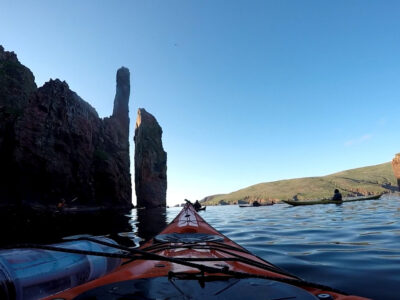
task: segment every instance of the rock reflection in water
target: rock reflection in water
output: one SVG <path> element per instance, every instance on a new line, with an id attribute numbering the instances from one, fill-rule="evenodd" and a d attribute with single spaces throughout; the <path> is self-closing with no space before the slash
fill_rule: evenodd
<path id="1" fill-rule="evenodd" d="M 164 208 L 142 209 L 134 209 L 129 212 L 116 212 L 106 211 L 94 213 L 77 213 L 73 214 L 63 213 L 35 212 L 28 210 L 0 210 L 0 226 L 2 229 L 2 239 L 0 239 L 0 247 L 26 243 L 45 244 L 60 243 L 64 237 L 87 235 L 99 236 L 104 235 L 110 237 L 120 244 L 129 247 L 138 247 L 140 239 L 144 241 L 148 240 L 157 234 L 167 226 L 167 217 L 166 208 Z"/>
<path id="2" fill-rule="evenodd" d="M 138 236 L 146 241 L 150 239 L 156 235 L 165 228 L 167 224 L 166 209 L 164 206 L 159 208 L 145 209 L 137 209 L 137 216 Z"/>
<path id="3" fill-rule="evenodd" d="M 130 216 L 126 214 L 114 212 L 110 212 L 74 214 L 63 214 L 35 213 L 31 211 L 0 211 L 0 225 L 2 229 L 2 238 L 0 241 L 0 246 L 12 245 L 24 243 L 30 243 L 47 244 L 60 242 L 64 237 L 76 235 L 106 235 L 119 241 L 116 242 L 129 246 L 134 246 L 133 240 L 127 239 L 122 242 L 123 237 L 118 236 L 122 232 L 132 232 L 132 226 L 130 223 Z"/>

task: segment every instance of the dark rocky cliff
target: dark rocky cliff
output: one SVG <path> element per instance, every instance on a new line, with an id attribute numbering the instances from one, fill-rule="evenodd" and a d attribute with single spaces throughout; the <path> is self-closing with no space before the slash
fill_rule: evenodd
<path id="1" fill-rule="evenodd" d="M 136 122 L 134 142 L 135 140 L 135 185 L 137 200 L 137 206 L 150 208 L 159 207 L 166 207 L 167 173 L 167 155 L 163 148 L 162 141 L 162 130 L 157 121 L 153 116 L 144 109 L 139 109 Z"/>
<path id="2" fill-rule="evenodd" d="M 37 90 L 32 73 L 25 67 L 19 63 L 15 54 L 5 51 L 1 46 L 0 51 L 0 162 L 1 166 L 0 185 L 0 203 L 6 204 L 35 203 L 50 205 L 58 203 L 61 199 L 74 200 L 74 205 L 102 206 L 124 208 L 131 207 L 131 183 L 129 153 L 129 114 L 128 107 L 130 88 L 129 70 L 125 68 L 119 69 L 117 75 L 117 88 L 112 117 L 101 119 L 93 107 L 83 100 L 74 92 L 70 90 L 68 84 L 57 79 L 49 81 Z"/>

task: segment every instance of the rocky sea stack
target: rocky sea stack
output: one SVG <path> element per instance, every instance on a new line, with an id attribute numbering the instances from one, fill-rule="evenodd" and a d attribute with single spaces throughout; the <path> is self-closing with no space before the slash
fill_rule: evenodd
<path id="1" fill-rule="evenodd" d="M 56 204 L 63 198 L 68 204 L 70 200 L 76 205 L 95 207 L 131 208 L 131 182 L 129 152 L 129 115 L 128 106 L 130 90 L 130 76 L 128 68 L 120 68 L 117 73 L 117 86 L 113 114 L 109 117 L 100 119 L 95 109 L 73 92 L 65 81 L 51 80 L 38 89 L 31 71 L 20 63 L 14 53 L 5 51 L 0 45 L 0 163 L 1 167 L 0 178 L 0 203 L 5 205 L 38 204 L 47 206 Z"/>
<path id="2" fill-rule="evenodd" d="M 162 130 L 154 116 L 147 112 L 145 109 L 141 108 L 138 112 L 135 129 L 135 134 L 134 138 L 135 144 L 135 185 L 137 200 L 137 206 L 149 208 L 160 207 L 166 207 L 167 172 L 167 155 L 163 148 L 162 141 Z"/>

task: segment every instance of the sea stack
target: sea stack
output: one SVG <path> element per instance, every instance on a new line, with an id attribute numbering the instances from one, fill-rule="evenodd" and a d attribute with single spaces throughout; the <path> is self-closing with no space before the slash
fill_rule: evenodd
<path id="1" fill-rule="evenodd" d="M 110 203 L 110 199 L 116 206 L 132 207 L 132 193 L 130 167 L 129 144 L 129 114 L 130 80 L 130 73 L 127 68 L 122 67 L 117 71 L 116 80 L 116 93 L 114 101 L 113 115 L 109 118 L 104 118 L 101 123 L 99 137 L 94 155 L 94 177 L 96 196 L 96 200 L 102 203 Z"/>
<path id="2" fill-rule="evenodd" d="M 135 129 L 135 134 L 134 138 L 135 144 L 135 185 L 137 201 L 137 206 L 149 208 L 160 207 L 166 207 L 167 173 L 167 153 L 164 151 L 162 143 L 162 130 L 154 116 L 141 107 L 138 112 Z"/>
<path id="3" fill-rule="evenodd" d="M 392 161 L 392 165 L 395 177 L 397 178 L 398 188 L 400 192 L 400 153 L 399 153 L 397 154 L 396 154 Z"/>
<path id="4" fill-rule="evenodd" d="M 122 66 L 117 72 L 116 81 L 117 82 L 116 93 L 114 101 L 114 106 L 113 113 L 112 117 L 117 120 L 120 124 L 120 133 L 124 135 L 124 141 L 129 135 L 129 122 L 130 124 L 129 115 L 129 111 L 128 104 L 129 106 L 130 86 L 130 73 L 128 69 Z M 128 143 L 129 145 L 129 139 L 127 139 Z"/>
<path id="5" fill-rule="evenodd" d="M 131 183 L 129 153 L 129 113 L 128 108 L 130 85 L 129 70 L 125 68 L 118 69 L 114 111 L 111 117 L 101 119 L 95 109 L 71 90 L 66 82 L 58 79 L 49 81 L 37 89 L 32 73 L 20 63 L 14 53 L 5 51 L 0 46 L 0 161 L 2 170 L 0 177 L 0 204 L 35 206 L 40 205 L 51 208 L 64 199 L 68 205 L 77 206 L 120 208 L 131 208 Z"/>

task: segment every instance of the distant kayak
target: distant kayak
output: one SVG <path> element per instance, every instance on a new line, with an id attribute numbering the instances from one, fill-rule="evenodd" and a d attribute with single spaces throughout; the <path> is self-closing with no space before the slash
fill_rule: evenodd
<path id="1" fill-rule="evenodd" d="M 309 201 L 303 201 L 285 200 L 281 200 L 284 202 L 290 205 L 296 206 L 305 205 L 329 204 L 338 204 L 348 202 L 358 201 L 373 200 L 378 199 L 382 196 L 381 195 L 380 193 L 379 195 L 367 196 L 343 199 L 342 201 L 336 201 L 329 199 L 325 199 Z"/>
<path id="2" fill-rule="evenodd" d="M 239 207 L 245 208 L 246 207 L 255 207 L 270 206 L 274 204 L 272 203 L 270 204 L 263 204 L 259 205 L 247 204 L 239 204 Z"/>

